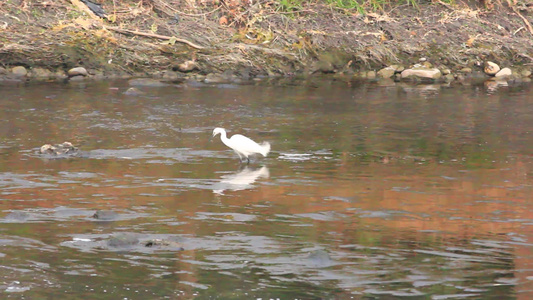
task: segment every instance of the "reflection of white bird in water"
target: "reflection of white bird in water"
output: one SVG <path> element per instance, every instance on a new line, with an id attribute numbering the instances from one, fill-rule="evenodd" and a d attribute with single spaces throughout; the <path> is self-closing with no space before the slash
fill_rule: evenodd
<path id="1" fill-rule="evenodd" d="M 225 129 L 221 128 L 215 128 L 213 131 L 213 137 L 220 133 L 222 142 L 227 146 L 235 151 L 238 155 L 242 162 L 244 156 L 249 164 L 249 156 L 255 154 L 260 154 L 266 157 L 270 150 L 270 145 L 268 142 L 264 142 L 261 144 L 259 144 L 249 138 L 239 134 L 234 135 L 228 139 L 226 133 Z"/>
<path id="2" fill-rule="evenodd" d="M 222 194 L 224 190 L 231 190 L 235 191 L 247 189 L 253 187 L 251 186 L 259 177 L 268 178 L 269 176 L 269 171 L 266 166 L 262 166 L 262 167 L 258 169 L 254 169 L 247 167 L 236 173 L 222 176 L 220 182 L 216 183 L 214 187 L 213 192 L 217 194 Z"/>

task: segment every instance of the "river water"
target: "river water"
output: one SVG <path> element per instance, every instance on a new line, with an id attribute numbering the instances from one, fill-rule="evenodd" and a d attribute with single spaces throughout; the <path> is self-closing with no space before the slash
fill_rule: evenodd
<path id="1" fill-rule="evenodd" d="M 222 85 L 202 86 L 193 84 L 141 89 L 144 95 L 126 96 L 127 81 L 1 86 L 0 151 L 0 291 L 3 297 L 34 299 L 178 299 L 388 299 L 392 298 L 427 299 L 531 299 L 533 295 L 533 91 L 530 85 L 495 88 L 487 84 L 455 86 L 327 82 L 314 81 L 279 84 Z M 214 127 L 225 127 L 230 134 L 240 133 L 273 146 L 268 158 L 256 158 L 248 165 L 241 165 L 236 154 L 210 135 Z M 38 154 L 39 146 L 70 141 L 81 150 L 76 156 L 64 158 Z"/>

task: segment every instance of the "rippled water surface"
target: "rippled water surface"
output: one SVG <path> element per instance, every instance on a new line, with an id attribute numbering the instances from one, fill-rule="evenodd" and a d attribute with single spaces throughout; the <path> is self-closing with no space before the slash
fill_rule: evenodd
<path id="1" fill-rule="evenodd" d="M 531 299 L 533 295 L 533 137 L 533 92 L 530 85 L 489 90 L 483 85 L 446 87 L 431 86 L 324 83 L 316 81 L 281 86 L 255 85 L 174 86 L 142 90 L 144 95 L 126 96 L 127 82 L 3 86 L 0 101 L 0 291 L 2 298 L 143 299 L 169 298 L 272 299 L 381 299 L 385 298 L 434 299 Z M 256 158 L 248 165 L 241 165 L 236 155 L 210 134 L 215 126 L 273 144 L 268 158 Z M 69 141 L 80 148 L 79 156 L 67 158 L 38 155 L 39 146 Z"/>

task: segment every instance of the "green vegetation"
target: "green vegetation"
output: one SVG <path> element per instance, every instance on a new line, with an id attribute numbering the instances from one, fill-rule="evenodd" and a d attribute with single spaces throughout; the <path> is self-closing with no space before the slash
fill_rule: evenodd
<path id="1" fill-rule="evenodd" d="M 330 7 L 356 12 L 362 14 L 370 12 L 387 10 L 387 8 L 391 9 L 402 5 L 406 5 L 416 7 L 423 1 L 421 0 L 325 0 L 321 1 L 295 0 L 278 0 L 277 6 L 279 11 L 288 12 L 297 12 L 304 9 L 306 7 L 319 4 L 326 4 L 332 6 Z M 442 3 L 447 4 L 454 4 L 456 0 L 443 0 Z"/>

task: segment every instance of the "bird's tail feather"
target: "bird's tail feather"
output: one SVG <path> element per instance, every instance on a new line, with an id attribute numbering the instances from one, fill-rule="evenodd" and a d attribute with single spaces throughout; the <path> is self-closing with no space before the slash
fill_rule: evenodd
<path id="1" fill-rule="evenodd" d="M 264 142 L 261 144 L 262 150 L 261 154 L 265 157 L 267 156 L 267 155 L 270 151 L 271 147 L 270 143 L 266 142 Z"/>

